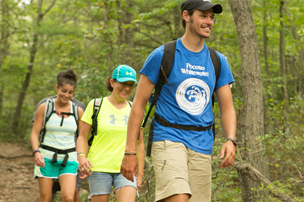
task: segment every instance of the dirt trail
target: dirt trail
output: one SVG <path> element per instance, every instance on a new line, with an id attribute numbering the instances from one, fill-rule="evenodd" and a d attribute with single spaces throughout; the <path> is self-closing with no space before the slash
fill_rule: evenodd
<path id="1" fill-rule="evenodd" d="M 0 144 L 0 188 L 0 202 L 37 202 L 39 198 L 38 181 L 33 178 L 34 159 L 33 159 L 31 150 L 27 149 L 23 144 L 18 144 L 7 143 L 3 144 Z"/>

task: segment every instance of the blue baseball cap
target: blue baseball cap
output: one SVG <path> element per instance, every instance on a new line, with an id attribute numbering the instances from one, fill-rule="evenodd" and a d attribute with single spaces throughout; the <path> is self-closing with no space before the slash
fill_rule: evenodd
<path id="1" fill-rule="evenodd" d="M 139 83 L 136 80 L 136 71 L 131 67 L 127 65 L 120 65 L 113 71 L 112 78 L 112 79 L 116 79 L 119 82 L 133 81 L 137 83 Z"/>

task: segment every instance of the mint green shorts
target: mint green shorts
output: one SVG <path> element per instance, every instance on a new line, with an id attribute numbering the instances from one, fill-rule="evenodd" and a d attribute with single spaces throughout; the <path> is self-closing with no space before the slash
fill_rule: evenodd
<path id="1" fill-rule="evenodd" d="M 34 176 L 35 178 L 40 177 L 50 178 L 55 179 L 62 175 L 66 174 L 77 175 L 78 162 L 72 161 L 67 161 L 66 166 L 64 167 L 60 164 L 62 164 L 62 161 L 60 161 L 53 163 L 51 159 L 48 159 L 44 158 L 45 164 L 45 165 L 46 166 L 42 167 L 35 165 L 34 172 Z"/>

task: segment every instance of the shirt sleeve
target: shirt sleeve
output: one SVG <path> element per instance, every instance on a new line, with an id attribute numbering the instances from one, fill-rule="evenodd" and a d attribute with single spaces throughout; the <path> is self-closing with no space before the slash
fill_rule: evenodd
<path id="1" fill-rule="evenodd" d="M 148 57 L 145 62 L 143 67 L 140 71 L 140 73 L 146 75 L 151 82 L 155 85 L 156 85 L 159 79 L 159 74 L 161 62 L 163 55 L 164 49 L 164 45 L 161 46 L 153 51 Z"/>
<path id="2" fill-rule="evenodd" d="M 90 125 L 92 125 L 92 119 L 93 111 L 94 103 L 94 99 L 90 101 L 85 110 L 81 119 L 81 121 L 82 121 Z"/>
<path id="3" fill-rule="evenodd" d="M 225 85 L 233 83 L 235 81 L 232 74 L 230 67 L 226 58 L 224 55 L 218 52 L 216 53 L 218 54 L 221 64 L 221 69 L 219 77 L 215 87 L 215 91 L 219 88 L 225 86 Z"/>

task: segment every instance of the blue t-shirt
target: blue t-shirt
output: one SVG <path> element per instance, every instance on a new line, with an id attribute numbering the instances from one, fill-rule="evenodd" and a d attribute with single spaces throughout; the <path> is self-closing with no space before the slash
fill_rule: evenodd
<path id="1" fill-rule="evenodd" d="M 210 56 L 209 51 L 205 43 L 203 50 L 199 52 L 192 52 L 185 48 L 180 39 L 178 39 L 176 45 L 175 57 L 173 66 L 168 80 L 170 84 L 165 83 L 162 88 L 156 105 L 155 112 L 156 113 L 171 123 L 192 126 L 203 127 L 212 125 L 214 120 L 212 109 L 212 95 L 213 91 L 234 81 L 229 65 L 224 55 L 217 52 L 221 63 L 221 71 L 216 86 L 215 85 L 216 78 L 214 68 Z M 153 142 L 156 141 L 168 140 L 182 143 L 187 147 L 197 152 L 212 155 L 213 137 L 212 129 L 205 131 L 194 131 L 177 129 L 163 126 L 156 121 L 154 121 Z M 145 75 L 156 85 L 159 79 L 159 72 L 164 49 L 164 44 L 150 54 L 140 72 Z"/>

